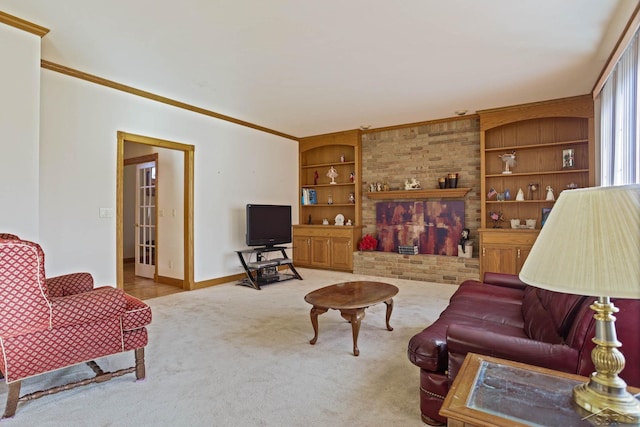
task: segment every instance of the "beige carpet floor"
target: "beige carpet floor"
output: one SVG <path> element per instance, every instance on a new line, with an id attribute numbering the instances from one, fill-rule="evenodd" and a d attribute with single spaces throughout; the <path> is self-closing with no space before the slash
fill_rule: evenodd
<path id="1" fill-rule="evenodd" d="M 260 290 L 229 284 L 147 300 L 153 311 L 153 321 L 149 328 L 149 343 L 146 349 L 147 379 L 138 383 L 132 373 L 101 384 L 94 384 L 19 404 L 16 417 L 2 421 L 3 426 L 352 426 L 422 426 L 419 409 L 419 369 L 409 362 L 406 353 L 409 338 L 434 321 L 447 303 L 456 286 L 305 269 L 300 269 L 304 281 L 293 280 L 269 285 Z M 351 327 L 334 309 L 319 317 L 319 338 L 315 346 L 308 344 L 314 333 L 309 318 L 310 307 L 303 299 L 305 294 L 320 287 L 339 282 L 359 279 L 378 280 L 399 286 L 390 323 L 394 331 L 385 329 L 385 304 L 369 307 L 362 322 L 358 344 L 361 356 L 353 357 Z M 23 381 L 24 393 L 88 375 L 91 371 L 84 364 Z M 104 370 L 114 370 L 133 364 L 132 352 L 99 360 Z M 6 401 L 7 386 L 0 383 L 0 401 Z"/>

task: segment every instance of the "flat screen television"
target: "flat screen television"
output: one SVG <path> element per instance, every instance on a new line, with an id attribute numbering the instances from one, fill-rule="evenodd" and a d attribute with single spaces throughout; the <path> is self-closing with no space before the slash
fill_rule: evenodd
<path id="1" fill-rule="evenodd" d="M 246 244 L 249 246 L 264 246 L 269 247 L 281 244 L 290 243 L 292 240 L 292 232 L 291 205 L 274 205 L 246 204 Z"/>

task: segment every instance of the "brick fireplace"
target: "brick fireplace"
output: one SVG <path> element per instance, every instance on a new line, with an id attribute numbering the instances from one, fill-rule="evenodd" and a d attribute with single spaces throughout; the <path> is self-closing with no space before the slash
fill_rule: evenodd
<path id="1" fill-rule="evenodd" d="M 369 189 L 371 183 L 387 183 L 390 190 L 402 190 L 406 179 L 416 178 L 423 188 L 437 188 L 438 177 L 444 177 L 449 173 L 458 173 L 458 187 L 468 187 L 472 190 L 463 198 L 465 205 L 464 225 L 471 230 L 470 238 L 474 241 L 473 258 L 460 258 L 453 256 L 431 255 L 403 255 L 387 252 L 358 252 L 354 254 L 354 274 L 373 274 L 384 277 L 393 277 L 456 284 L 468 278 L 477 279 L 479 275 L 478 242 L 478 229 L 480 225 L 480 137 L 479 117 L 473 116 L 421 123 L 417 125 L 365 133 L 362 137 L 362 177 L 363 193 L 362 208 L 363 234 L 376 234 L 376 201 L 368 199 L 365 194 Z"/>

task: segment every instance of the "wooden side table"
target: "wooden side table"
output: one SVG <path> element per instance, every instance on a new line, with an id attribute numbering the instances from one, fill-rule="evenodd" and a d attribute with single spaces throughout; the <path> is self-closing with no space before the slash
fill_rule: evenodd
<path id="1" fill-rule="evenodd" d="M 615 421 L 615 415 L 596 415 L 588 413 L 572 403 L 572 391 L 573 387 L 588 380 L 586 377 L 487 356 L 469 353 L 465 359 L 440 410 L 440 415 L 448 418 L 448 427 L 484 427 L 503 426 L 507 427 L 532 426 L 593 426 L 612 425 Z M 637 393 L 638 389 L 630 388 L 632 393 Z"/>

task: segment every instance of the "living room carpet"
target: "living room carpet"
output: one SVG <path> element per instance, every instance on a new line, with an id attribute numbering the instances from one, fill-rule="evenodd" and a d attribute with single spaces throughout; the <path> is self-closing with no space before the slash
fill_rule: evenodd
<path id="1" fill-rule="evenodd" d="M 304 279 L 271 284 L 256 290 L 233 283 L 146 300 L 153 310 L 153 320 L 149 328 L 149 343 L 146 349 L 146 380 L 137 383 L 132 374 L 19 404 L 16 417 L 2 421 L 3 426 L 361 426 L 422 426 L 419 408 L 419 369 L 410 363 L 406 355 L 409 338 L 432 323 L 446 306 L 456 286 L 307 269 L 298 269 Z M 308 344 L 314 333 L 309 314 L 311 306 L 304 301 L 304 295 L 320 287 L 349 280 L 372 280 L 394 284 L 399 288 L 390 321 L 393 331 L 385 330 L 385 303 L 369 307 L 362 322 L 358 342 L 360 356 L 353 356 L 351 327 L 335 309 L 319 316 L 319 336 L 316 345 Z M 23 381 L 22 394 L 92 375 L 87 365 L 79 365 Z M 132 352 L 98 360 L 105 371 L 131 366 L 134 358 Z M 3 381 L 0 386 L 0 402 L 6 402 L 7 386 Z"/>

